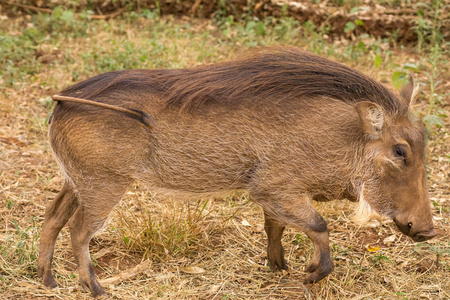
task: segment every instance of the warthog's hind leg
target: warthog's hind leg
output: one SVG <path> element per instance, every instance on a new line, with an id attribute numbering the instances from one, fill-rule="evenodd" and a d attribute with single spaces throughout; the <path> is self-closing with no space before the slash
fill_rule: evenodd
<path id="1" fill-rule="evenodd" d="M 104 176 L 102 180 L 92 180 L 78 188 L 79 190 L 80 205 L 69 222 L 69 227 L 71 236 L 73 253 L 78 267 L 79 279 L 81 284 L 85 289 L 89 289 L 94 297 L 106 294 L 96 278 L 89 252 L 89 243 L 92 237 L 104 224 L 113 207 L 118 203 L 129 184 L 130 181 L 122 177 L 110 175 L 112 176 Z"/>
<path id="2" fill-rule="evenodd" d="M 72 188 L 68 182 L 66 182 L 61 190 L 49 205 L 46 210 L 44 222 L 40 240 L 38 264 L 38 276 L 42 277 L 44 285 L 48 287 L 53 288 L 57 286 L 57 284 L 52 275 L 51 269 L 52 259 L 56 240 L 60 231 L 75 211 L 78 206 L 78 202 L 75 194 Z"/>
<path id="3" fill-rule="evenodd" d="M 281 241 L 282 236 L 285 226 L 276 221 L 265 212 L 264 211 L 265 223 L 264 227 L 268 237 L 268 241 L 267 254 L 270 267 L 273 271 L 282 270 L 287 270 L 288 268 L 284 256 L 284 250 L 282 246 Z"/>

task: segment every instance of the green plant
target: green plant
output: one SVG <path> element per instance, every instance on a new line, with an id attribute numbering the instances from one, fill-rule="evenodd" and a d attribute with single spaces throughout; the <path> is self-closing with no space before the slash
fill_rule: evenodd
<path id="1" fill-rule="evenodd" d="M 433 45 L 435 45 L 440 42 L 440 38 L 441 38 L 439 31 L 438 24 L 439 20 L 439 16 L 441 13 L 440 6 L 441 8 L 441 0 L 432 0 L 434 12 L 433 25 L 431 43 Z"/>
<path id="2" fill-rule="evenodd" d="M 414 28 L 417 35 L 418 40 L 417 41 L 417 52 L 421 54 L 423 46 L 425 44 L 428 33 L 431 32 L 432 28 L 431 23 L 428 19 L 424 18 L 421 11 L 418 12 L 419 15 L 417 19 L 417 24 L 412 28 Z"/>
<path id="3" fill-rule="evenodd" d="M 357 19 L 355 21 L 351 22 L 347 22 L 345 25 L 344 32 L 347 33 L 351 32 L 355 30 L 357 26 L 363 26 L 364 24 L 365 23 L 361 20 Z"/>
<path id="4" fill-rule="evenodd" d="M 298 34 L 300 30 L 298 21 L 291 17 L 287 18 L 281 18 L 278 22 L 274 27 L 274 31 L 277 37 L 280 41 L 286 41 L 295 36 L 298 35 Z"/>
<path id="5" fill-rule="evenodd" d="M 41 63 L 35 59 L 35 47 L 40 38 L 34 39 L 37 34 L 35 30 L 27 29 L 22 36 L 8 36 L 6 32 L 0 32 L 0 77 L 4 82 L 6 86 L 13 86 L 20 87 L 26 80 L 27 76 L 40 72 L 41 68 Z"/>
<path id="6" fill-rule="evenodd" d="M 147 19 L 154 20 L 158 20 L 160 17 L 160 13 L 159 2 L 157 1 L 154 2 L 157 4 L 157 8 L 155 10 L 151 11 L 148 9 L 143 9 L 141 13 L 141 16 L 145 17 Z"/>
<path id="7" fill-rule="evenodd" d="M 37 238 L 36 231 L 37 233 L 36 223 L 37 219 L 32 215 L 27 223 L 31 223 L 26 229 L 22 229 L 17 220 L 16 219 L 12 219 L 13 224 L 15 229 L 15 232 L 11 234 L 6 238 L 6 242 L 3 249 L 0 249 L 7 252 L 6 256 L 10 258 L 8 259 L 14 260 L 16 264 L 32 264 L 37 258 Z"/>
<path id="8" fill-rule="evenodd" d="M 378 265 L 382 264 L 383 261 L 387 261 L 387 262 L 391 263 L 391 261 L 382 251 L 382 253 L 375 255 L 371 257 L 371 260 L 374 264 Z"/>
<path id="9" fill-rule="evenodd" d="M 130 250 L 148 253 L 158 259 L 168 255 L 185 255 L 197 247 L 199 236 L 203 233 L 200 225 L 204 217 L 203 214 L 208 203 L 208 200 L 204 201 L 197 201 L 195 205 L 187 204 L 183 204 L 177 209 L 181 208 L 179 213 L 168 216 L 158 216 L 155 220 L 153 214 L 142 209 L 139 214 L 132 216 L 121 216 L 120 219 L 121 226 L 117 228 L 120 235 L 121 235 L 126 247 Z M 138 228 L 135 224 L 141 224 Z"/>
<path id="10" fill-rule="evenodd" d="M 83 37 L 87 35 L 88 21 L 93 12 L 89 10 L 87 10 L 80 14 L 75 15 L 74 11 L 70 9 L 66 9 L 62 6 L 58 6 L 53 9 L 51 14 L 43 14 L 33 15 L 32 20 L 36 28 L 44 29 L 46 33 L 53 37 L 63 36 L 66 37 L 72 36 L 73 37 Z"/>
<path id="11" fill-rule="evenodd" d="M 448 117 L 446 113 L 439 105 L 442 101 L 448 94 L 440 94 L 436 93 L 437 87 L 443 82 L 440 80 L 436 80 L 437 74 L 437 70 L 441 62 L 443 62 L 442 50 L 438 44 L 435 44 L 431 51 L 431 57 L 430 62 L 432 66 L 431 72 L 425 72 L 429 80 L 430 84 L 430 89 L 429 104 L 428 113 L 423 117 L 423 121 L 426 123 L 427 127 L 430 132 L 432 131 L 432 127 L 440 128 L 444 126 L 442 118 L 446 118 Z"/>
<path id="12" fill-rule="evenodd" d="M 423 120 L 425 123 L 429 132 L 433 133 L 434 128 L 438 129 L 444 126 L 443 118 L 447 118 L 448 117 L 445 111 L 440 106 L 443 100 L 448 94 L 442 94 L 436 93 L 442 81 L 437 79 L 440 66 L 445 64 L 446 60 L 442 54 L 443 50 L 441 44 L 442 40 L 442 36 L 440 32 L 440 26 L 441 4 L 441 0 L 434 0 L 429 3 L 422 2 L 418 3 L 419 10 L 418 13 L 417 25 L 414 27 L 418 37 L 417 50 L 420 53 L 424 51 L 429 52 L 425 59 L 431 66 L 431 70 L 425 73 L 429 81 L 430 93 L 428 98 L 429 104 L 427 113 L 423 116 Z M 433 16 L 432 20 L 427 19 L 425 16 L 425 11 L 432 12 Z M 423 49 L 426 42 L 430 44 L 431 48 Z"/>

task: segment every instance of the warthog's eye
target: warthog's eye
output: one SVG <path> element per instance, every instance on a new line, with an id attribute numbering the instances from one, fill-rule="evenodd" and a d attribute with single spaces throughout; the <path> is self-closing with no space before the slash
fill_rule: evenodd
<path id="1" fill-rule="evenodd" d="M 401 145 L 395 145 L 393 149 L 393 153 L 395 157 L 401 158 L 406 164 L 407 152 L 405 146 Z"/>

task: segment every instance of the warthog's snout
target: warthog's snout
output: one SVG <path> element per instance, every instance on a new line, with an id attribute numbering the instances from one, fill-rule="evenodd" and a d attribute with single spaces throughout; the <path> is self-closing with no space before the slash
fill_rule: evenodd
<path id="1" fill-rule="evenodd" d="M 399 222 L 397 218 L 394 218 L 394 221 L 399 230 L 404 234 L 409 236 L 416 242 L 420 242 L 428 240 L 434 237 L 438 234 L 434 228 L 432 226 L 431 229 L 420 231 L 415 230 L 415 228 L 414 224 L 410 222 L 406 224 Z"/>

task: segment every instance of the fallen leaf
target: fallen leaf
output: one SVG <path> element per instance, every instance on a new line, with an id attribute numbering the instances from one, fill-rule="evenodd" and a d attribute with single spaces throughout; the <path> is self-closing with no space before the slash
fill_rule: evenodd
<path id="1" fill-rule="evenodd" d="M 199 274 L 207 272 L 202 268 L 195 266 L 188 266 L 186 267 L 181 267 L 180 270 L 181 271 L 188 274 Z"/>
<path id="2" fill-rule="evenodd" d="M 101 250 L 96 253 L 95 252 L 92 256 L 96 259 L 98 259 L 106 255 L 107 254 L 111 253 L 114 251 L 110 248 L 102 248 Z"/>
<path id="3" fill-rule="evenodd" d="M 375 252 L 380 250 L 380 248 L 376 246 L 374 247 L 369 246 L 371 245 L 367 245 L 367 250 L 370 252 Z"/>
<path id="4" fill-rule="evenodd" d="M 251 226 L 248 222 L 248 221 L 244 219 L 245 220 L 242 220 L 241 224 L 244 226 Z"/>
<path id="5" fill-rule="evenodd" d="M 171 278 L 175 276 L 172 272 L 168 272 L 170 273 L 158 275 L 154 278 L 158 281 L 163 281 Z M 153 272 L 154 271 L 150 271 L 148 275 L 154 275 Z"/>
<path id="6" fill-rule="evenodd" d="M 211 293 L 215 293 L 219 291 L 219 289 L 223 286 L 221 285 L 212 285 L 209 291 Z"/>
<path id="7" fill-rule="evenodd" d="M 395 241 L 396 237 L 395 235 L 390 235 L 392 236 L 386 237 L 387 238 L 383 239 L 383 243 L 388 246 L 389 246 Z"/>
<path id="8" fill-rule="evenodd" d="M 341 260 L 344 261 L 348 260 L 348 258 L 342 255 L 337 255 L 333 257 L 337 260 Z"/>

